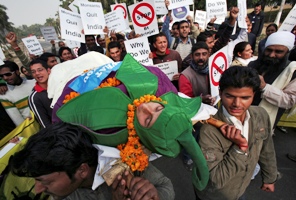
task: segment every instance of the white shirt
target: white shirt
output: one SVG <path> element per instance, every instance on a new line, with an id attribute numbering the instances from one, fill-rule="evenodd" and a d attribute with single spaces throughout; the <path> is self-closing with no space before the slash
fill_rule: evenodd
<path id="1" fill-rule="evenodd" d="M 246 116 L 244 121 L 243 124 L 242 124 L 240 120 L 239 120 L 234 116 L 230 115 L 227 110 L 226 110 L 224 106 L 222 106 L 223 113 L 225 117 L 226 117 L 228 121 L 234 124 L 235 128 L 239 129 L 240 131 L 241 129 L 241 133 L 246 139 L 248 142 L 249 125 L 250 114 L 249 113 L 247 109 L 246 114 Z"/>

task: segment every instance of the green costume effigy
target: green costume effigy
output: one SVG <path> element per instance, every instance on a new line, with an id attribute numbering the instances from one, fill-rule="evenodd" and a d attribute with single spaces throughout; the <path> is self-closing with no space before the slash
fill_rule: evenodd
<path id="1" fill-rule="evenodd" d="M 133 103 L 133 100 L 148 94 L 155 95 L 158 88 L 158 77 L 141 65 L 128 54 L 127 54 L 120 67 L 116 73 L 115 77 L 123 83 L 127 89 L 128 96 L 118 88 L 114 87 L 107 87 L 84 93 L 65 104 L 57 111 L 57 115 L 62 121 L 79 125 L 88 131 L 94 137 L 94 143 L 110 146 L 116 146 L 120 144 L 126 143 L 128 135 L 126 125 L 128 105 Z M 150 128 L 146 128 L 140 125 L 136 116 L 134 120 L 134 126 L 142 144 L 151 151 L 166 156 L 175 157 L 180 153 L 182 146 L 190 154 L 194 162 L 193 177 L 193 184 L 198 190 L 202 190 L 206 187 L 209 177 L 209 173 L 206 161 L 196 141 L 192 134 L 192 123 L 190 119 L 197 113 L 201 105 L 201 100 L 199 97 L 190 99 L 180 97 L 171 91 L 160 96 L 162 100 L 167 102 L 167 104 L 160 103 L 165 107 L 155 122 Z M 123 128 L 111 134 L 105 134 L 100 130 L 101 129 Z"/>

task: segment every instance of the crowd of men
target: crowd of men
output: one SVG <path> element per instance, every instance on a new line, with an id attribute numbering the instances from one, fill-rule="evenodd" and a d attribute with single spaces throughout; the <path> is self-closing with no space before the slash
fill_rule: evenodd
<path id="1" fill-rule="evenodd" d="M 18 45 L 16 33 L 11 32 L 6 35 L 6 39 L 22 64 L 21 68 L 13 61 L 5 61 L 0 67 L 0 76 L 1 126 L 0 139 L 4 137 L 27 118 L 31 118 L 31 111 L 43 129 L 39 133 L 31 137 L 23 150 L 18 153 L 12 161 L 12 169 L 16 175 L 34 177 L 36 181 L 36 193 L 44 192 L 56 199 L 84 199 L 85 195 L 91 198 L 108 199 L 174 199 L 173 184 L 151 164 L 142 177 L 134 177 L 129 184 L 127 172 L 118 176 L 111 187 L 112 192 L 106 187 L 100 187 L 93 192 L 88 188 L 92 186 L 97 163 L 97 151 L 92 145 L 91 138 L 80 129 L 67 123 L 52 123 L 53 110 L 51 105 L 52 99 L 48 98 L 47 90 L 51 69 L 60 63 L 68 62 L 91 51 L 95 51 L 105 55 L 115 62 L 123 61 L 127 53 L 123 42 L 140 36 L 133 31 L 126 35 L 105 29 L 105 35 L 85 35 L 85 41 L 76 52 L 69 48 L 63 41 L 58 41 L 58 50 L 52 40 L 51 52 L 45 52 L 37 58 L 31 58 L 26 56 Z M 222 74 L 219 85 L 219 93 L 221 100 L 221 104 L 215 118 L 227 123 L 217 129 L 211 125 L 195 124 L 193 133 L 206 159 L 210 174 L 210 179 L 205 189 L 201 191 L 195 188 L 196 199 L 208 200 L 221 199 L 245 199 L 244 193 L 252 178 L 257 164 L 261 167 L 262 177 L 262 190 L 273 193 L 278 174 L 272 136 L 277 124 L 285 111 L 290 109 L 293 113 L 296 101 L 296 64 L 295 60 L 296 30 L 296 25 L 292 31 L 276 31 L 267 37 L 260 56 L 246 66 L 231 66 Z M 249 14 L 246 20 L 249 30 L 239 28 L 236 35 L 232 34 L 235 26 L 239 11 L 236 7 L 230 8 L 229 17 L 216 31 L 214 27 L 215 17 L 208 24 L 206 30 L 201 30 L 189 15 L 186 20 L 173 23 L 170 31 L 171 10 L 169 10 L 159 34 L 151 36 L 151 51 L 150 56 L 155 64 L 177 61 L 178 71 L 172 78 L 172 82 L 178 91 L 192 98 L 201 97 L 202 103 L 214 106 L 217 96 L 212 96 L 211 91 L 209 69 L 209 57 L 225 46 L 233 47 L 241 41 L 248 42 L 255 53 L 254 41 L 261 35 L 264 21 L 264 14 L 261 8 L 261 4 L 256 4 L 253 12 Z M 184 162 L 187 169 L 192 170 L 193 161 L 187 152 L 183 152 Z M 296 152 L 290 152 L 288 157 L 296 162 Z M 53 143 L 60 144 L 57 148 L 53 148 Z M 56 159 L 55 154 L 60 154 L 61 159 Z M 37 163 L 42 168 L 37 168 L 33 163 Z M 44 155 L 49 157 L 43 161 Z"/>

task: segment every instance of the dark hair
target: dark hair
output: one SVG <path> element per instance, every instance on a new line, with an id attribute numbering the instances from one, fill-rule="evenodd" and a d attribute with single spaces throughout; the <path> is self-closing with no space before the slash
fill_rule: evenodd
<path id="1" fill-rule="evenodd" d="M 153 44 L 155 43 L 158 37 L 165 37 L 167 39 L 166 35 L 163 32 L 159 32 L 158 34 L 154 35 L 152 42 Z M 167 41 L 168 41 L 168 40 Z"/>
<path id="2" fill-rule="evenodd" d="M 95 41 L 95 36 L 93 35 L 85 35 L 85 39 L 88 37 L 92 37 Z"/>
<path id="3" fill-rule="evenodd" d="M 58 52 L 60 57 L 61 57 L 64 50 L 68 50 L 72 55 L 71 49 L 68 47 L 60 47 L 59 52 Z"/>
<path id="4" fill-rule="evenodd" d="M 262 2 L 257 2 L 255 5 L 255 7 L 262 6 Z"/>
<path id="5" fill-rule="evenodd" d="M 53 57 L 57 56 L 53 54 L 48 52 L 46 52 L 42 54 L 39 58 L 39 59 L 44 61 L 47 62 L 49 57 Z"/>
<path id="6" fill-rule="evenodd" d="M 239 53 L 243 52 L 245 49 L 247 45 L 251 45 L 247 42 L 240 42 L 236 44 L 233 51 L 233 60 L 235 57 L 239 57 L 238 54 Z"/>
<path id="7" fill-rule="evenodd" d="M 201 41 L 198 42 L 192 46 L 191 53 L 192 55 L 196 50 L 200 49 L 204 49 L 209 50 L 208 46 L 205 42 Z"/>
<path id="8" fill-rule="evenodd" d="M 117 40 L 123 39 L 124 41 L 125 39 L 125 38 L 122 34 L 116 33 Z"/>
<path id="9" fill-rule="evenodd" d="M 213 37 L 213 33 L 209 31 L 203 31 L 205 32 L 201 32 L 197 37 L 196 40 L 197 42 L 201 41 L 206 42 L 207 38 L 212 37 Z"/>
<path id="10" fill-rule="evenodd" d="M 104 54 L 104 49 L 100 46 L 94 46 L 90 47 L 91 48 L 88 50 L 93 51 L 103 54 Z"/>
<path id="11" fill-rule="evenodd" d="M 24 75 L 23 70 L 23 69 L 28 70 L 23 66 L 21 66 L 20 70 Z"/>
<path id="12" fill-rule="evenodd" d="M 82 163 L 86 163 L 92 167 L 97 165 L 97 157 L 98 159 L 97 150 L 92 145 L 92 141 L 90 135 L 89 135 L 76 126 L 61 122 L 59 122 L 50 126 L 31 136 L 23 149 L 15 154 L 10 161 L 10 165 L 13 173 L 18 176 L 29 177 L 36 177 L 56 172 L 66 172 L 71 180 L 76 171 Z"/>
<path id="13" fill-rule="evenodd" d="M 117 48 L 121 49 L 121 47 L 120 43 L 116 41 L 113 41 L 109 43 L 107 48 L 109 52 L 110 50 L 110 49 L 114 48 L 118 47 Z"/>
<path id="14" fill-rule="evenodd" d="M 178 30 L 179 28 L 179 21 L 177 21 L 173 23 L 172 27 L 176 25 L 177 25 Z"/>
<path id="15" fill-rule="evenodd" d="M 233 66 L 224 71 L 224 72 L 221 76 L 219 83 L 219 87 L 220 91 L 222 91 L 230 87 L 239 88 L 248 87 L 252 88 L 254 92 L 255 92 L 259 91 L 260 81 L 259 75 L 255 69 L 249 67 Z"/>
<path id="16" fill-rule="evenodd" d="M 45 61 L 39 58 L 38 59 L 32 60 L 29 65 L 30 67 L 35 64 L 40 64 L 46 69 L 50 68 L 49 67 Z"/>
<path id="17" fill-rule="evenodd" d="M 189 25 L 189 22 L 186 20 L 181 20 L 178 25 L 178 29 L 180 29 L 181 24 L 186 23 Z"/>
<path id="18" fill-rule="evenodd" d="M 277 24 L 273 23 L 269 24 L 266 28 L 266 30 L 270 27 L 274 26 L 273 27 L 277 30 L 275 31 L 278 31 L 278 27 Z"/>
<path id="19" fill-rule="evenodd" d="M 2 61 L 5 63 L 2 65 L 0 65 L 0 69 L 5 68 L 3 67 L 9 68 L 11 72 L 18 71 L 19 71 L 19 67 L 15 62 L 9 61 Z"/>

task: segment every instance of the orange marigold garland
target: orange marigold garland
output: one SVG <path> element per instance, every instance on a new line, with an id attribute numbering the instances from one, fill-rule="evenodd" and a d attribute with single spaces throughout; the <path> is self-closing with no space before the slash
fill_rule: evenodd
<path id="1" fill-rule="evenodd" d="M 148 165 L 148 157 L 144 152 L 142 149 L 142 146 L 139 141 L 139 137 L 138 137 L 133 123 L 134 121 L 134 117 L 136 108 L 143 103 L 147 103 L 151 101 L 157 101 L 165 103 L 167 102 L 163 101 L 162 100 L 162 99 L 153 95 L 144 95 L 138 99 L 134 99 L 133 104 L 128 104 L 127 121 L 128 136 L 128 140 L 126 144 L 122 144 L 118 145 L 118 149 L 120 150 L 120 154 L 122 161 L 123 162 L 127 164 L 131 169 L 133 172 L 136 171 L 143 171 Z"/>
<path id="2" fill-rule="evenodd" d="M 100 84 L 96 89 L 102 88 L 105 87 L 115 87 L 121 84 L 121 82 L 117 79 L 114 77 L 110 78 L 109 78 L 105 81 Z M 63 104 L 67 103 L 67 102 L 76 97 L 80 95 L 79 93 L 75 92 L 70 92 L 70 94 L 65 95 L 65 100 L 64 98 Z"/>

